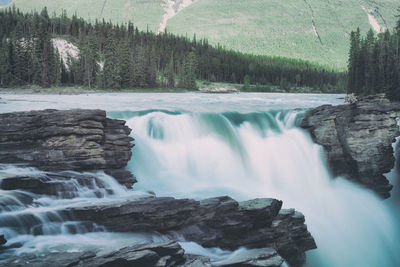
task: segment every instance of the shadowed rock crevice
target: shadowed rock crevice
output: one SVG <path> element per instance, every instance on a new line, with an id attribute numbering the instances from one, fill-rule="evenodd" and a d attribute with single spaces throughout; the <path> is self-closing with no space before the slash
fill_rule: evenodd
<path id="1" fill-rule="evenodd" d="M 330 169 L 334 176 L 342 176 L 348 179 L 371 189 L 384 198 L 389 198 L 392 187 L 383 174 L 388 173 L 394 166 L 395 160 L 392 145 L 395 141 L 395 138 L 400 135 L 399 128 L 397 121 L 400 116 L 400 107 L 399 103 L 393 103 L 379 96 L 364 98 L 357 102 L 352 104 L 336 106 L 326 105 L 308 111 L 301 125 L 305 129 L 309 131 L 314 141 L 324 147 Z"/>

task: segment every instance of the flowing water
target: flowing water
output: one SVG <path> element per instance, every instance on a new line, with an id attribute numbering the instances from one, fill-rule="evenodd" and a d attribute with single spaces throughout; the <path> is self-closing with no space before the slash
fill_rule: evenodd
<path id="1" fill-rule="evenodd" d="M 131 243 L 164 238 L 142 234 L 111 234 L 99 225 L 86 225 L 76 221 L 73 227 L 65 218 L 54 219 L 51 227 L 43 214 L 49 215 L 49 210 L 55 214 L 60 207 L 85 204 L 89 201 L 111 201 L 142 196 L 146 190 L 152 190 L 159 196 L 189 197 L 198 199 L 228 194 L 238 200 L 260 197 L 272 197 L 283 200 L 285 208 L 295 208 L 304 213 L 309 230 L 315 239 L 319 249 L 307 253 L 309 266 L 400 266 L 400 239 L 397 196 L 389 201 L 382 201 L 371 192 L 340 178 L 333 178 L 328 171 L 321 147 L 313 143 L 309 135 L 297 126 L 306 110 L 324 104 L 343 104 L 343 95 L 331 95 L 260 94 L 256 93 L 219 95 L 189 93 L 179 94 L 160 94 L 103 94 L 72 96 L 42 95 L 2 95 L 0 101 L 0 113 L 6 112 L 48 108 L 66 109 L 77 108 L 99 108 L 107 110 L 108 116 L 125 120 L 133 130 L 132 135 L 136 139 L 132 159 L 127 165 L 139 179 L 133 191 L 128 191 L 113 183 L 111 178 L 101 173 L 97 174 L 103 186 L 99 188 L 78 188 L 79 195 L 71 199 L 32 195 L 25 192 L 15 192 L 22 195 L 15 200 L 15 196 L 7 197 L 7 192 L 1 192 L 3 201 L 15 202 L 14 209 L 0 211 L 0 226 L 13 241 L 24 243 L 23 247 L 12 252 L 17 253 L 47 249 L 72 249 L 76 243 L 74 237 L 79 236 L 79 244 L 99 249 L 111 239 L 121 246 Z M 6 225 L 3 218 L 19 213 L 25 213 L 38 218 L 41 235 L 35 236 L 34 230 Z M 216 249 L 204 249 L 193 243 L 183 243 L 184 248 L 188 251 L 210 256 L 216 261 L 224 259 L 230 253 Z M 398 171 L 393 170 L 389 176 L 394 183 L 398 177 Z M 27 203 L 17 203 L 25 198 L 34 200 Z M 10 166 L 3 167 L 3 173 L 10 172 Z M 91 194 L 92 190 L 102 191 L 102 194 Z M 31 169 L 22 169 L 31 172 L 38 172 Z M 396 186 L 393 192 L 399 192 Z"/>

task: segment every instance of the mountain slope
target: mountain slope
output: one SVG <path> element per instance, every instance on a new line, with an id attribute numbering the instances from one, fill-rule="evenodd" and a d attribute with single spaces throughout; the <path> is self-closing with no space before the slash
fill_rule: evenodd
<path id="1" fill-rule="evenodd" d="M 394 11 L 396 6 L 400 4 L 397 0 L 364 1 L 350 0 L 343 1 L 333 0 L 292 0 L 288 1 L 276 0 L 250 0 L 246 1 L 226 0 L 200 0 L 178 14 L 168 22 L 167 29 L 175 33 L 192 35 L 196 33 L 198 37 L 207 37 L 211 43 L 219 43 L 226 47 L 256 54 L 267 54 L 306 59 L 340 68 L 346 66 L 349 41 L 349 32 L 359 26 L 362 31 L 367 31 L 371 27 L 370 20 L 375 27 L 379 24 L 379 29 L 388 27 L 392 28 L 394 24 Z"/>
<path id="2" fill-rule="evenodd" d="M 13 0 L 14 4 L 25 12 L 33 9 L 40 10 L 43 6 L 47 6 L 50 12 L 66 9 L 69 14 L 76 12 L 80 16 L 93 20 L 97 18 L 103 18 L 117 22 L 125 22 L 132 18 L 136 26 L 143 30 L 162 31 L 166 28 L 169 32 L 185 35 L 192 37 L 195 33 L 198 38 L 206 37 L 213 44 L 220 44 L 226 47 L 244 52 L 256 54 L 300 58 L 341 69 L 346 68 L 349 42 L 349 32 L 359 26 L 364 33 L 371 27 L 377 32 L 393 28 L 395 11 L 400 4 L 398 0 L 275 0 L 248 0 L 244 1 L 232 0 L 154 0 L 150 1 L 138 0 L 68 0 Z"/>
<path id="3" fill-rule="evenodd" d="M 162 0 L 153 0 L 149 1 L 145 0 L 14 0 L 10 6 L 13 4 L 24 12 L 28 12 L 32 10 L 40 11 L 45 5 L 48 9 L 50 15 L 55 11 L 58 15 L 62 10 L 66 10 L 69 17 L 75 13 L 79 16 L 92 21 L 96 19 L 104 19 L 107 21 L 120 22 L 127 22 L 131 19 L 139 29 L 146 30 L 148 27 L 150 31 L 155 31 L 158 29 L 161 19 L 164 14 L 164 10 L 161 4 Z"/>

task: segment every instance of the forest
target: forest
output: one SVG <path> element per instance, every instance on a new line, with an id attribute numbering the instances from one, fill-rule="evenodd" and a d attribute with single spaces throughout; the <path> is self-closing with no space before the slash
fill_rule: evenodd
<path id="1" fill-rule="evenodd" d="M 319 88 L 324 92 L 345 92 L 347 80 L 346 74 L 302 60 L 244 54 L 217 46 L 210 45 L 206 39 L 197 40 L 196 37 L 176 36 L 167 32 L 158 34 L 148 31 L 140 31 L 131 23 L 119 25 L 104 21 L 89 22 L 74 15 L 70 18 L 65 11 L 58 15 L 54 14 L 50 16 L 45 8 L 40 12 L 23 13 L 14 7 L 0 10 L 0 87 L 12 87 L 35 84 L 43 87 L 60 86 L 84 86 L 90 88 L 102 88 L 116 90 L 128 88 L 176 88 L 196 89 L 196 80 L 205 80 L 211 82 L 225 82 L 229 83 L 279 86 L 290 91 L 291 86 Z M 79 49 L 79 55 L 75 57 L 70 56 L 64 60 L 53 44 L 54 38 L 61 38 L 75 44 Z"/>
<path id="2" fill-rule="evenodd" d="M 377 35 L 371 30 L 368 31 L 365 37 L 361 36 L 359 27 L 356 31 L 351 32 L 350 39 L 349 64 L 348 67 L 348 93 L 353 93 L 356 95 L 369 95 L 381 93 L 385 93 L 389 99 L 399 101 L 400 99 L 400 7 L 397 16 L 398 19 L 395 27 L 392 32 L 388 30 Z"/>

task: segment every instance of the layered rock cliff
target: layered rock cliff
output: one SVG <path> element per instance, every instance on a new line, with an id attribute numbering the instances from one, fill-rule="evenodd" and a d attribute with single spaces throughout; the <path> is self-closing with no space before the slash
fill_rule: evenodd
<path id="1" fill-rule="evenodd" d="M 131 157 L 132 139 L 129 135 L 132 130 L 125 125 L 125 121 L 106 118 L 106 112 L 102 110 L 69 110 L 65 111 L 53 110 L 43 110 L 39 111 L 21 112 L 0 114 L 0 163 L 24 164 L 44 170 L 62 170 L 83 171 L 104 170 L 122 183 L 129 187 L 136 181 L 131 173 L 123 169 Z"/>
<path id="2" fill-rule="evenodd" d="M 257 199 L 239 203 L 229 197 L 220 197 L 198 201 L 187 199 L 161 198 L 149 198 L 117 205 L 91 206 L 67 209 L 63 212 L 64 216 L 71 216 L 80 221 L 92 221 L 105 227 L 112 232 L 146 232 L 155 231 L 171 237 L 183 237 L 187 240 L 196 242 L 205 247 L 218 247 L 231 250 L 241 247 L 254 248 L 273 248 L 287 261 L 295 266 L 299 266 L 305 262 L 305 251 L 316 248 L 315 242 L 304 223 L 305 219 L 301 213 L 291 209 L 287 210 L 281 210 L 282 202 L 275 199 Z"/>
<path id="3" fill-rule="evenodd" d="M 389 198 L 392 187 L 383 174 L 389 172 L 393 167 L 395 162 L 392 145 L 396 137 L 400 135 L 399 128 L 397 120 L 400 116 L 400 104 L 390 102 L 381 96 L 365 97 L 352 104 L 341 105 L 337 106 L 325 105 L 311 110 L 307 112 L 300 126 L 309 131 L 314 141 L 324 147 L 329 167 L 334 176 L 342 176 L 348 179 L 371 189 L 384 198 Z"/>
<path id="4" fill-rule="evenodd" d="M 25 232 L 43 235 L 38 229 L 43 222 L 40 218 L 48 218 L 47 223 L 52 224 L 61 220 L 67 222 L 81 222 L 90 231 L 96 231 L 96 227 L 103 227 L 110 232 L 121 232 L 158 233 L 172 241 L 179 240 L 193 241 L 205 247 L 218 247 L 228 250 L 235 250 L 241 247 L 250 249 L 249 253 L 245 253 L 241 257 L 230 260 L 249 261 L 249 264 L 236 265 L 239 266 L 280 266 L 284 260 L 292 266 L 302 266 L 306 259 L 305 252 L 316 247 L 315 241 L 307 229 L 304 216 L 299 212 L 292 209 L 281 209 L 282 201 L 274 199 L 258 199 L 242 202 L 238 202 L 229 197 L 219 197 L 197 201 L 190 199 L 178 199 L 163 197 L 148 197 L 129 201 L 97 204 L 93 205 L 67 208 L 57 211 L 57 216 L 47 210 L 25 219 L 23 225 L 18 217 L 4 215 L 0 223 L 0 228 L 20 226 Z M 175 254 L 156 244 L 148 244 L 146 248 L 125 248 L 117 251 L 105 257 L 92 255 L 90 260 L 80 259 L 76 254 L 64 255 L 62 259 L 70 262 L 65 266 L 74 266 L 80 264 L 80 266 L 100 266 L 109 261 L 116 262 L 121 257 L 127 260 L 135 258 L 138 262 L 150 260 L 146 266 L 178 266 L 185 261 L 183 257 L 184 251 L 179 252 L 179 261 L 169 265 L 155 265 L 164 256 L 174 257 Z M 33 255 L 27 255 L 27 260 L 36 261 L 43 266 L 50 263 L 58 265 L 62 262 L 50 253 L 49 255 L 43 254 L 38 259 Z M 258 259 L 266 262 L 261 265 L 251 265 Z M 11 264 L 16 260 L 12 258 L 6 261 L 11 266 L 21 266 Z M 143 250 L 150 250 L 152 255 L 142 254 Z M 217 264 L 213 266 L 236 266 L 232 264 Z M 165 252 L 156 254 L 157 250 Z M 141 266 L 143 265 L 126 265 L 130 266 Z"/>
<path id="5" fill-rule="evenodd" d="M 104 231 L 134 233 L 156 233 L 171 241 L 160 243 L 151 243 L 123 248 L 106 255 L 99 255 L 97 251 L 61 252 L 48 251 L 21 255 L 0 260 L 0 265 L 15 266 L 171 266 L 280 266 L 285 261 L 292 266 L 302 266 L 305 262 L 305 251 L 316 248 L 315 241 L 307 229 L 304 216 L 293 209 L 282 209 L 282 201 L 274 199 L 256 199 L 243 202 L 238 202 L 227 196 L 200 200 L 136 196 L 134 191 L 122 189 L 109 176 L 97 171 L 101 170 L 119 179 L 120 183 L 130 186 L 135 181 L 124 168 L 131 157 L 132 139 L 129 130 L 124 121 L 108 119 L 103 110 L 44 110 L 37 111 L 0 114 L 0 163 L 19 164 L 42 169 L 22 172 L 4 171 L 9 167 L 0 166 L 0 189 L 4 195 L 0 199 L 0 229 L 13 229 L 5 232 L 9 235 L 27 234 L 35 236 L 65 233 L 71 234 Z M 205 247 L 217 247 L 233 251 L 243 246 L 248 249 L 232 258 L 217 262 L 199 255 L 187 255 L 177 241 L 182 239 L 195 242 Z M 0 234 L 0 251 L 14 250 L 24 244 L 17 242 L 10 242 L 7 235 Z"/>

